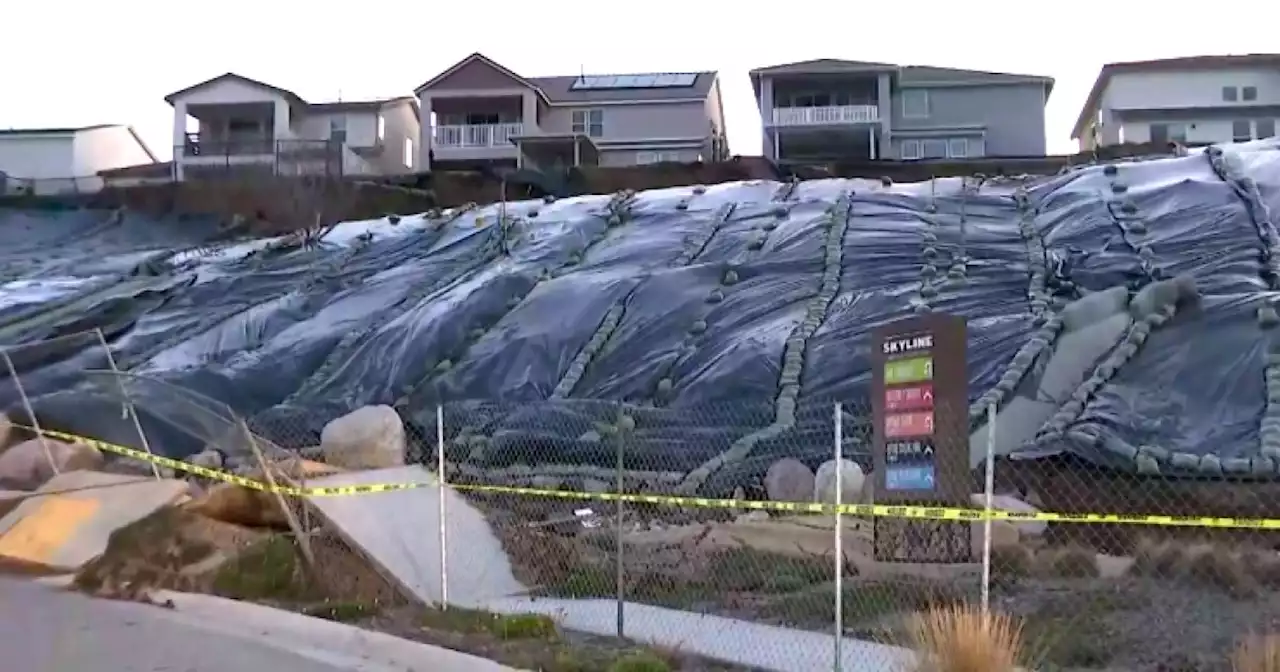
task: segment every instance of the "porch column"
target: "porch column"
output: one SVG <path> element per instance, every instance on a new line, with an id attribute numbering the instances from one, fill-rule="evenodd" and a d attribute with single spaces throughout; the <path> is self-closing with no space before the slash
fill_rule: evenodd
<path id="1" fill-rule="evenodd" d="M 779 134 L 776 127 L 772 129 L 773 141 L 772 143 L 773 147 L 772 158 L 775 163 L 780 159 L 780 147 Z"/>
<path id="2" fill-rule="evenodd" d="M 522 114 L 521 118 L 522 126 L 522 133 L 531 135 L 538 134 L 538 100 L 536 94 L 527 90 L 522 96 Z"/>
<path id="3" fill-rule="evenodd" d="M 185 155 L 187 108 L 186 102 L 176 102 L 174 108 L 173 135 L 172 139 L 174 172 L 175 178 L 180 182 L 183 178 L 182 166 Z"/>
<path id="4" fill-rule="evenodd" d="M 868 129 L 870 159 L 874 160 L 878 158 L 877 146 L 877 130 L 875 125 L 871 125 Z"/>
<path id="5" fill-rule="evenodd" d="M 434 136 L 436 121 L 433 105 L 433 98 L 429 95 L 423 95 L 419 97 L 420 117 L 420 125 L 418 149 L 419 153 L 418 164 L 421 171 L 428 172 L 432 171 L 431 158 L 433 152 Z"/>
<path id="6" fill-rule="evenodd" d="M 576 138 L 573 139 L 573 147 L 574 167 L 581 167 L 581 142 Z"/>
<path id="7" fill-rule="evenodd" d="M 273 132 L 272 139 L 277 142 L 281 140 L 290 138 L 292 136 L 289 126 L 290 121 L 289 110 L 289 103 L 283 100 L 275 101 L 274 107 L 273 120 Z"/>

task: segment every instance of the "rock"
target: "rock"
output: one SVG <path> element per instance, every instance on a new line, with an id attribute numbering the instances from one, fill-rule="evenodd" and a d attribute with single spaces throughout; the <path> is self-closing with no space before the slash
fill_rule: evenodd
<path id="1" fill-rule="evenodd" d="M 203 467 L 208 469 L 221 470 L 224 466 L 223 454 L 219 450 L 212 448 L 209 448 L 188 458 L 186 461 L 195 466 Z"/>
<path id="2" fill-rule="evenodd" d="M 55 475 L 54 465 L 59 473 L 80 470 L 95 470 L 101 467 L 104 461 L 102 454 L 94 447 L 83 444 L 72 444 L 46 438 L 42 441 L 48 448 L 48 457 L 40 439 L 31 439 L 13 446 L 0 455 L 0 479 L 21 489 L 35 490 Z M 52 457 L 53 465 L 48 461 Z"/>
<path id="3" fill-rule="evenodd" d="M 736 523 L 764 522 L 770 519 L 769 513 L 765 511 L 755 510 L 739 515 L 735 520 Z"/>
<path id="4" fill-rule="evenodd" d="M 2 518 L 23 502 L 28 493 L 23 491 L 14 490 L 0 489 L 0 518 Z"/>
<path id="5" fill-rule="evenodd" d="M 992 548 L 1018 546 L 1021 542 L 1021 536 L 1018 529 L 1012 524 L 1006 521 L 992 521 L 991 530 Z M 971 522 L 972 529 L 971 538 L 973 557 L 974 562 L 981 562 L 984 542 L 984 521 Z"/>
<path id="6" fill-rule="evenodd" d="M 861 467 L 856 463 L 846 459 L 841 459 L 841 476 L 842 484 L 841 503 L 853 504 L 861 503 L 863 490 L 866 479 Z M 835 490 L 836 464 L 835 460 L 830 460 L 819 466 L 816 474 L 812 501 L 821 503 L 832 504 L 836 502 Z"/>
<path id="7" fill-rule="evenodd" d="M 3 453 L 9 446 L 10 439 L 12 438 L 13 428 L 12 422 L 6 414 L 0 414 L 0 453 Z"/>
<path id="8" fill-rule="evenodd" d="M 769 499 L 776 502 L 802 502 L 809 501 L 813 495 L 815 484 L 815 475 L 804 463 L 792 458 L 784 458 L 772 464 L 767 471 L 764 481 L 766 493 Z"/>
<path id="9" fill-rule="evenodd" d="M 288 529 L 288 521 L 275 494 L 249 489 L 228 483 L 219 483 L 210 488 L 197 498 L 185 505 L 185 509 L 211 519 L 227 523 L 248 527 L 280 529 Z"/>
<path id="10" fill-rule="evenodd" d="M 1016 513 L 1040 513 L 1037 508 L 1012 496 L 1006 495 L 994 495 L 992 499 L 992 506 L 994 510 Z M 1022 535 L 1037 536 L 1042 535 L 1047 528 L 1047 523 L 1043 521 L 1013 522 L 1009 521 L 995 521 L 1013 525 Z M 977 508 L 985 508 L 985 496 L 979 493 L 971 495 L 971 505 Z"/>
<path id="11" fill-rule="evenodd" d="M 399 417 L 391 406 L 380 405 L 376 406 L 366 406 L 327 423 L 321 434 L 321 448 L 324 460 L 327 464 L 347 469 L 373 469 L 404 466 L 406 450 L 405 430 Z"/>

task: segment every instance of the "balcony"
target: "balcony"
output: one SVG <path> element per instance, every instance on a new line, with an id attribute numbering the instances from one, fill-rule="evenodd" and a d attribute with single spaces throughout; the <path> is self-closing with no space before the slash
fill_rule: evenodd
<path id="1" fill-rule="evenodd" d="M 843 105 L 841 106 L 794 107 L 782 107 L 773 109 L 773 125 L 779 126 L 855 125 L 875 123 L 879 121 L 877 105 Z"/>
<path id="2" fill-rule="evenodd" d="M 481 125 L 437 125 L 434 130 L 434 143 L 437 148 L 448 149 L 491 148 L 514 148 L 510 138 L 524 134 L 524 123 L 512 123 Z"/>
<path id="3" fill-rule="evenodd" d="M 193 133 L 185 136 L 182 154 L 187 157 L 214 157 L 268 155 L 275 154 L 275 138 L 260 135 L 230 136 L 209 136 Z"/>

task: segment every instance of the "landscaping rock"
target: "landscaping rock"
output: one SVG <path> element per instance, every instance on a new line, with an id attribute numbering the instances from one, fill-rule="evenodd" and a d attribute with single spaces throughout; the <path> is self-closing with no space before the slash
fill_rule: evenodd
<path id="1" fill-rule="evenodd" d="M 3 453 L 9 446 L 13 428 L 12 422 L 6 415 L 0 414 L 0 453 Z"/>
<path id="2" fill-rule="evenodd" d="M 852 504 L 861 503 L 863 490 L 866 478 L 863 471 L 859 465 L 852 461 L 842 459 L 840 467 L 842 483 L 841 503 Z M 836 478 L 836 460 L 830 460 L 819 466 L 815 478 L 815 484 L 813 492 L 813 502 L 832 504 L 836 502 L 835 482 Z"/>
<path id="3" fill-rule="evenodd" d="M 185 509 L 211 519 L 240 526 L 256 528 L 288 529 L 288 521 L 274 494 L 250 489 L 228 483 L 220 483 L 213 486 L 196 499 L 184 505 Z"/>
<path id="4" fill-rule="evenodd" d="M 808 502 L 813 495 L 815 486 L 815 475 L 807 466 L 798 460 L 791 458 L 784 458 L 771 465 L 767 471 L 764 481 L 766 492 L 770 500 L 778 502 Z"/>
<path id="5" fill-rule="evenodd" d="M 321 447 L 324 463 L 346 469 L 375 469 L 405 466 L 406 440 L 403 424 L 394 409 L 389 406 L 364 406 L 347 415 L 329 422 L 321 432 Z"/>
<path id="6" fill-rule="evenodd" d="M 1017 527 L 1006 521 L 992 521 L 991 530 L 992 548 L 1013 547 L 1021 544 L 1021 536 Z M 984 545 L 985 529 L 983 520 L 971 523 L 972 529 L 971 538 L 973 558 L 976 562 L 981 559 Z"/>
<path id="7" fill-rule="evenodd" d="M 34 490 L 55 476 L 55 466 L 58 473 L 79 470 L 95 470 L 103 465 L 103 456 L 96 448 L 83 444 L 72 444 L 46 438 L 42 441 L 48 448 L 48 456 L 39 439 L 31 439 L 13 446 L 0 454 L 0 479 L 19 488 Z"/>
<path id="8" fill-rule="evenodd" d="M 992 508 L 996 510 L 1014 513 L 1039 513 L 1039 509 L 1010 495 L 994 495 L 992 499 Z M 1047 523 L 1043 521 L 1033 521 L 1012 523 L 1008 521 L 996 521 L 1014 525 L 1021 535 L 1036 536 L 1042 535 L 1047 528 Z M 971 495 L 971 505 L 978 508 L 985 508 L 985 495 L 980 493 Z"/>

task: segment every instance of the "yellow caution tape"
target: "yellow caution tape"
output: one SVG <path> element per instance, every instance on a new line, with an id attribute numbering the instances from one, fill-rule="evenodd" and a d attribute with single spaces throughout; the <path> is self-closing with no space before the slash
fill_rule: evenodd
<path id="1" fill-rule="evenodd" d="M 791 513 L 843 514 L 856 516 L 949 521 L 980 521 L 988 519 L 997 521 L 1090 524 L 1113 524 L 1182 527 L 1280 530 L 1280 519 L 1134 514 L 1023 512 L 930 506 L 849 504 L 839 506 L 817 503 L 799 503 L 638 494 L 597 493 L 531 488 L 450 483 L 449 487 L 461 491 L 585 501 L 618 502 L 679 507 L 757 510 Z M 296 487 L 270 484 L 262 481 L 161 456 L 125 446 L 63 432 L 40 430 L 46 436 L 89 445 L 101 450 L 202 477 L 265 492 L 275 492 L 289 496 L 324 497 L 363 495 L 415 489 L 436 486 L 435 481 L 340 486 Z"/>

